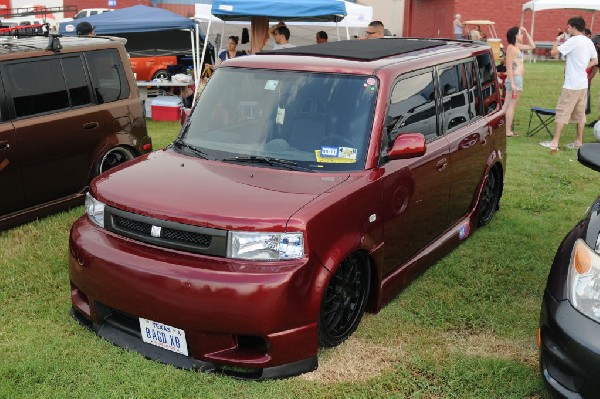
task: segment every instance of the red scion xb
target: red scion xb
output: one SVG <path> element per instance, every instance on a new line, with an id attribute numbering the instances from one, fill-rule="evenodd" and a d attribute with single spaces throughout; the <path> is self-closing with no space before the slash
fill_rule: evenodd
<path id="1" fill-rule="evenodd" d="M 446 40 L 385 38 L 365 41 L 346 41 L 273 51 L 226 61 L 214 75 L 176 140 L 168 148 L 146 155 L 97 177 L 91 184 L 86 204 L 86 213 L 72 226 L 69 255 L 72 313 L 80 322 L 113 343 L 177 367 L 220 372 L 251 379 L 285 377 L 316 369 L 318 348 L 339 345 L 355 331 L 365 310 L 376 313 L 417 275 L 494 217 L 502 194 L 506 155 L 505 116 L 500 107 L 497 78 L 490 47 L 481 44 Z"/>

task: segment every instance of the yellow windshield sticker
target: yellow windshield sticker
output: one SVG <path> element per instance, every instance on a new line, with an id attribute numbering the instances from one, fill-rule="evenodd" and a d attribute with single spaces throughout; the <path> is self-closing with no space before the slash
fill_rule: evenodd
<path id="1" fill-rule="evenodd" d="M 320 163 L 355 163 L 357 156 L 357 149 L 348 147 L 336 147 L 324 146 L 319 150 L 315 150 L 316 160 Z"/>

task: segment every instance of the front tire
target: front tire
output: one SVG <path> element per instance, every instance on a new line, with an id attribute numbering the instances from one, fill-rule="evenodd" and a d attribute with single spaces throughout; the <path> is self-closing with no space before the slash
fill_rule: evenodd
<path id="1" fill-rule="evenodd" d="M 343 260 L 328 284 L 323 297 L 320 311 L 319 324 L 319 346 L 324 347 L 330 347 L 337 346 L 348 338 L 356 329 L 364 313 L 368 297 L 371 277 L 367 255 L 354 254 Z"/>
<path id="2" fill-rule="evenodd" d="M 495 213 L 499 208 L 499 204 L 501 192 L 501 176 L 498 168 L 493 167 L 489 172 L 485 182 L 485 185 L 482 192 L 478 208 L 478 225 L 483 226 L 489 223 L 493 217 Z"/>
<path id="3" fill-rule="evenodd" d="M 102 158 L 98 166 L 97 174 L 98 175 L 123 163 L 135 158 L 135 154 L 131 150 L 124 147 L 115 147 L 107 152 Z"/>

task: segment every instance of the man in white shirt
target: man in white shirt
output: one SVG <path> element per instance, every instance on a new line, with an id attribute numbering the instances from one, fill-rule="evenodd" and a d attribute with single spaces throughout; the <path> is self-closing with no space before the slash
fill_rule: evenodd
<path id="1" fill-rule="evenodd" d="M 577 136 L 574 142 L 567 145 L 569 149 L 577 149 L 583 144 L 583 134 L 586 121 L 585 111 L 588 92 L 588 85 L 587 70 L 598 64 L 597 52 L 591 40 L 584 35 L 585 21 L 580 17 L 573 17 L 568 20 L 567 32 L 571 37 L 560 45 L 562 37 L 558 37 L 551 50 L 552 56 L 562 55 L 566 56 L 565 78 L 556 109 L 556 124 L 553 140 L 540 143 L 544 147 L 550 148 L 552 153 L 557 151 L 560 137 L 564 125 L 568 123 L 577 123 Z"/>
<path id="2" fill-rule="evenodd" d="M 278 26 L 274 31 L 273 35 L 276 43 L 273 47 L 274 50 L 288 48 L 297 47 L 294 45 L 289 43 L 290 32 L 287 26 Z"/>

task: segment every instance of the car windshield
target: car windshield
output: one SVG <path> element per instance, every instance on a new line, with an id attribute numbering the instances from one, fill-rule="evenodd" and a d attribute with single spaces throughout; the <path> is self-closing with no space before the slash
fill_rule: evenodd
<path id="1" fill-rule="evenodd" d="M 203 92 L 196 107 L 182 131 L 175 146 L 183 151 L 192 147 L 199 150 L 209 158 L 226 162 L 251 163 L 256 166 L 314 171 L 346 171 L 363 169 L 369 140 L 377 91 L 377 78 L 366 76 L 232 68 L 220 68 Z"/>

